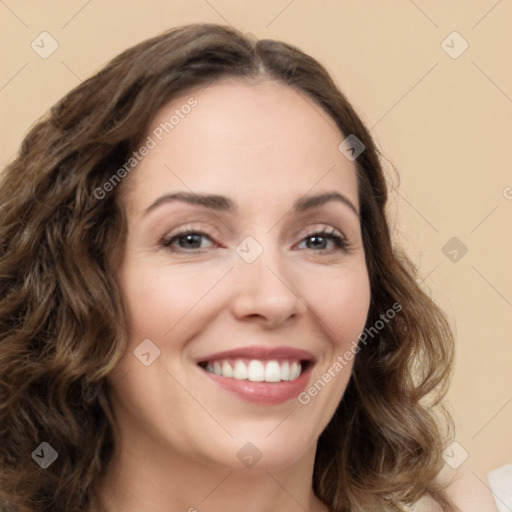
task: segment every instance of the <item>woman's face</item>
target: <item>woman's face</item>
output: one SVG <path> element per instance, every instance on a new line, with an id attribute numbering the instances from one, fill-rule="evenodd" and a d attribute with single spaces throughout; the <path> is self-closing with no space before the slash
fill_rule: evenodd
<path id="1" fill-rule="evenodd" d="M 313 457 L 317 439 L 332 416 L 349 382 L 357 339 L 364 327 L 370 303 L 370 290 L 358 214 L 359 206 L 355 165 L 337 149 L 344 137 L 320 106 L 286 85 L 270 81 L 255 83 L 238 80 L 223 80 L 172 101 L 157 114 L 145 140 L 147 154 L 125 180 L 122 201 L 127 213 L 129 228 L 124 258 L 117 275 L 129 312 L 129 348 L 111 377 L 114 407 L 125 443 L 200 462 L 240 468 L 259 459 L 258 467 L 282 467 Z"/>

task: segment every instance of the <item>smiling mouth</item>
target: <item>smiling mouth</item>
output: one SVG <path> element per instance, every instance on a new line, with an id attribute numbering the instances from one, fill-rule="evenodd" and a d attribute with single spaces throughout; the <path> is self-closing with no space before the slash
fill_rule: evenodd
<path id="1" fill-rule="evenodd" d="M 289 382 L 297 380 L 306 369 L 313 363 L 307 360 L 287 359 L 277 359 L 265 360 L 241 358 L 227 358 L 213 361 L 203 361 L 198 364 L 205 372 L 230 379 L 243 380 L 254 382 L 263 382 L 270 383 Z"/>

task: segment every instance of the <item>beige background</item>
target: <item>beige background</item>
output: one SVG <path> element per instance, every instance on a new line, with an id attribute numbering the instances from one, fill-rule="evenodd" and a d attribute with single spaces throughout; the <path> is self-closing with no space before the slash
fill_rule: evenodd
<path id="1" fill-rule="evenodd" d="M 228 23 L 259 38 L 274 38 L 295 44 L 325 64 L 363 118 L 387 158 L 400 172 L 400 188 L 392 193 L 396 235 L 419 266 L 423 282 L 449 316 L 456 329 L 458 349 L 455 374 L 448 401 L 457 423 L 457 440 L 470 456 L 461 467 L 471 472 L 476 485 L 485 485 L 487 471 L 512 462 L 512 336 L 509 321 L 512 316 L 512 53 L 512 1 L 494 0 L 457 2 L 416 0 L 372 1 L 309 1 L 292 0 L 237 2 L 233 0 L 198 0 L 190 1 L 58 0 L 43 2 L 32 0 L 1 0 L 0 5 L 0 33 L 2 52 L 0 83 L 1 140 L 0 165 L 12 159 L 27 128 L 59 98 L 125 48 L 173 26 L 194 22 Z M 43 30 L 49 32 L 59 45 L 53 54 L 44 60 L 30 46 Z M 458 58 L 452 58 L 440 44 L 455 30 L 470 44 Z M 467 247 L 468 252 L 453 263 L 441 250 L 453 236 Z M 452 35 L 443 46 L 452 53 L 463 47 Z"/>

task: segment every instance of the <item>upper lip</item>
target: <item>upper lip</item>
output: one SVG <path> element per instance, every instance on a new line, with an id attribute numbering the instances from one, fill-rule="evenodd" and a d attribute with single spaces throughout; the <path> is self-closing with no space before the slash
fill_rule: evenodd
<path id="1" fill-rule="evenodd" d="M 311 352 L 301 349 L 284 346 L 273 347 L 263 346 L 248 346 L 215 353 L 202 357 L 196 361 L 202 363 L 209 361 L 232 358 L 242 358 L 263 360 L 284 359 L 313 362 L 315 358 Z"/>

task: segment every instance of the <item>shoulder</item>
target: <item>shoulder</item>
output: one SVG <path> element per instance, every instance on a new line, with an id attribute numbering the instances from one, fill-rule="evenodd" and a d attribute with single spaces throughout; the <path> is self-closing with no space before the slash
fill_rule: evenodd
<path id="1" fill-rule="evenodd" d="M 438 477 L 438 481 L 446 486 L 446 492 L 453 504 L 459 508 L 460 512 L 498 512 L 495 501 L 486 478 L 482 478 L 472 471 L 468 469 L 461 469 L 454 471 L 448 468 L 442 471 Z M 442 512 L 442 509 L 429 498 L 422 498 L 411 510 L 411 512 Z"/>
<path id="2" fill-rule="evenodd" d="M 449 484 L 447 488 L 447 493 L 454 503 L 460 508 L 462 512 L 497 512 L 497 508 L 487 477 L 478 475 L 469 469 L 464 470 L 461 468 L 457 471 L 452 471 L 452 476 L 444 478 L 449 480 Z"/>

